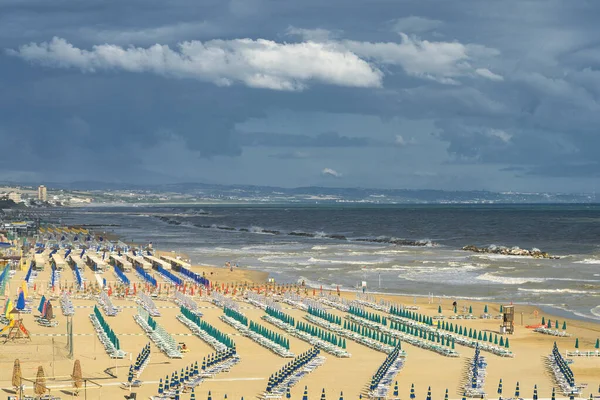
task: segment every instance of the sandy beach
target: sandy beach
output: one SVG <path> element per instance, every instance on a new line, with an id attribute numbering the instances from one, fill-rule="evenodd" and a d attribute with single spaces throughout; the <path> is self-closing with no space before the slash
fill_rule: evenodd
<path id="1" fill-rule="evenodd" d="M 79 299 L 76 293 L 72 297 L 76 310 L 74 318 L 74 360 L 67 359 L 66 317 L 61 314 L 58 298 L 53 301 L 58 327 L 40 327 L 33 319 L 37 312 L 23 315 L 23 322 L 32 335 L 31 340 L 3 343 L 4 350 L 0 356 L 0 384 L 5 392 L 10 393 L 12 366 L 15 357 L 20 359 L 24 377 L 34 380 L 38 365 L 44 366 L 51 394 L 71 398 L 70 376 L 75 358 L 81 361 L 84 377 L 100 385 L 88 384 L 85 396 L 89 399 L 120 398 L 129 392 L 119 387 L 126 380 L 129 366 L 149 339 L 133 319 L 136 309 L 135 296 L 126 299 L 113 299 L 113 303 L 122 310 L 114 317 L 107 317 L 107 321 L 120 339 L 122 349 L 129 353 L 125 359 L 115 361 L 109 358 L 94 332 L 89 316 L 96 302 L 91 299 Z M 566 320 L 571 338 L 558 338 L 534 332 L 524 326 L 539 323 L 542 316 L 563 323 L 564 319 L 541 313 L 536 307 L 516 305 L 515 334 L 509 337 L 514 358 L 504 358 L 483 352 L 488 362 L 486 388 L 489 398 L 495 397 L 499 380 L 503 378 L 505 398 L 513 394 L 517 380 L 521 386 L 521 397 L 532 398 L 534 384 L 538 386 L 541 398 L 549 398 L 554 384 L 554 379 L 546 364 L 546 358 L 556 340 L 561 351 L 574 350 L 575 338 L 579 338 L 580 350 L 593 350 L 596 339 L 600 336 L 600 324 L 575 320 Z M 241 362 L 232 369 L 202 383 L 196 390 L 196 396 L 203 400 L 211 390 L 213 399 L 232 398 L 256 398 L 264 390 L 269 376 L 289 361 L 260 346 L 219 319 L 223 311 L 195 292 L 195 298 L 207 322 L 234 338 Z M 451 398 L 461 398 L 463 391 L 468 361 L 473 355 L 474 349 L 458 345 L 459 358 L 450 358 L 404 343 L 402 347 L 407 353 L 406 364 L 397 376 L 401 398 L 409 398 L 410 385 L 415 384 L 417 398 L 424 398 L 429 385 L 432 389 L 433 397 L 442 399 L 447 388 Z M 352 355 L 349 359 L 338 358 L 325 354 L 326 363 L 292 388 L 292 399 L 301 399 L 305 384 L 309 389 L 309 398 L 317 398 L 324 387 L 329 398 L 338 398 L 341 391 L 346 399 L 355 399 L 366 393 L 365 389 L 371 377 L 385 358 L 385 354 L 348 340 L 347 349 Z M 182 359 L 169 359 L 152 344 L 150 364 L 141 376 L 142 386 L 134 389 L 140 399 L 157 394 L 158 380 L 202 358 L 215 351 L 175 318 L 180 309 L 173 301 L 156 301 L 162 316 L 155 318 L 178 342 L 185 342 L 190 350 Z M 196 266 L 193 271 L 205 274 L 214 284 L 265 285 L 268 274 L 257 271 Z M 600 357 L 577 357 L 571 367 L 578 383 L 587 383 L 585 398 L 591 393 L 597 394 L 600 383 Z M 453 314 L 452 299 L 432 299 L 397 296 L 377 296 L 377 302 L 382 298 L 398 304 L 417 305 L 422 313 L 432 316 L 437 315 L 440 304 L 445 317 Z M 286 333 L 261 319 L 263 310 L 242 301 L 238 291 L 235 299 L 246 317 L 282 334 Z M 35 281 L 37 294 L 30 288 L 31 307 L 37 308 L 40 294 L 49 295 L 47 288 L 51 273 L 47 269 L 39 273 Z M 500 321 L 495 319 L 461 320 L 462 325 L 488 332 L 498 332 Z M 298 354 L 310 349 L 310 344 L 289 335 L 291 351 Z M 19 270 L 10 282 L 10 292 L 13 299 L 26 272 Z M 463 305 L 472 307 L 474 315 L 482 314 L 485 304 L 471 301 L 466 303 L 459 300 L 459 310 Z M 283 311 L 302 321 L 305 312 L 283 303 Z M 73 272 L 64 270 L 61 279 L 61 285 L 72 286 Z M 95 282 L 94 272 L 86 267 L 84 275 L 88 282 Z M 126 273 L 140 288 L 144 287 L 136 273 Z M 487 303 L 491 315 L 499 314 L 499 305 Z M 327 311 L 344 318 L 345 313 L 329 307 Z M 114 283 L 114 272 L 106 271 L 103 276 Z M 341 292 L 341 297 L 355 299 L 356 293 Z M 306 295 L 312 297 L 314 291 L 319 296 L 320 290 L 306 289 Z M 32 394 L 31 384 L 27 384 L 26 393 Z M 304 295 L 305 289 L 292 289 Z M 183 399 L 189 398 L 189 393 L 181 395 Z"/>

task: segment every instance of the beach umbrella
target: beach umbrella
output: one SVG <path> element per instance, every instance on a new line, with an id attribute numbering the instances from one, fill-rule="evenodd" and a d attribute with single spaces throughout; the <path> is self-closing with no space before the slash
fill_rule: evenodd
<path id="1" fill-rule="evenodd" d="M 414 383 L 412 383 L 411 386 L 410 395 L 410 399 L 414 399 L 413 400 L 416 398 L 415 393 Z"/>
<path id="2" fill-rule="evenodd" d="M 466 400 L 467 394 L 466 396 L 466 392 L 463 392 L 463 395 L 462 400 Z"/>
<path id="3" fill-rule="evenodd" d="M 394 391 L 393 395 L 396 396 L 400 395 L 399 394 L 398 389 L 398 383 L 396 380 L 394 387 Z"/>
<path id="4" fill-rule="evenodd" d="M 343 392 L 340 392 L 340 395 L 339 400 L 343 400 Z"/>
<path id="5" fill-rule="evenodd" d="M 173 399 L 177 400 L 180 400 L 180 391 L 181 390 L 177 389 L 175 394 L 175 398 Z"/>
<path id="6" fill-rule="evenodd" d="M 444 399 L 447 400 L 448 400 L 448 389 L 446 388 Z"/>
<path id="7" fill-rule="evenodd" d="M 484 313 L 487 314 L 488 312 L 488 305 L 486 304 L 484 308 Z"/>
<path id="8" fill-rule="evenodd" d="M 160 378 L 159 383 L 158 390 L 158 394 L 161 395 L 164 393 L 163 381 L 162 378 Z"/>
<path id="9" fill-rule="evenodd" d="M 286 398 L 290 399 L 291 397 L 290 387 L 288 386 L 287 385 L 286 394 Z"/>
<path id="10" fill-rule="evenodd" d="M 499 310 L 501 314 L 503 311 L 503 305 L 500 305 L 500 309 Z"/>
<path id="11" fill-rule="evenodd" d="M 595 348 L 598 349 L 600 348 L 600 339 L 597 339 L 595 344 Z M 600 386 L 599 388 L 599 393 L 600 391 Z"/>
<path id="12" fill-rule="evenodd" d="M 304 391 L 303 395 L 302 400 L 308 400 L 308 396 L 307 387 L 306 385 Z"/>
<path id="13" fill-rule="evenodd" d="M 498 388 L 497 393 L 500 395 L 502 395 L 503 387 L 502 379 L 500 379 Z"/>
<path id="14" fill-rule="evenodd" d="M 190 397 L 190 400 L 196 400 L 194 389 L 192 386 Z"/>
<path id="15" fill-rule="evenodd" d="M 322 400 L 326 400 L 325 391 L 323 387 L 321 397 L 320 399 Z"/>
<path id="16" fill-rule="evenodd" d="M 472 314 L 472 306 L 469 306 L 469 314 Z"/>
<path id="17" fill-rule="evenodd" d="M 212 400 L 211 390 L 210 392 L 209 390 L 207 400 Z"/>
<path id="18" fill-rule="evenodd" d="M 580 339 L 576 338 L 575 347 L 577 350 L 579 347 L 579 340 Z"/>
<path id="19" fill-rule="evenodd" d="M 563 323 L 562 329 L 565 330 L 567 329 L 567 324 L 565 320 Z"/>
<path id="20" fill-rule="evenodd" d="M 442 314 L 440 313 L 442 313 L 442 308 L 440 304 L 438 307 L 438 313 Z"/>
<path id="21" fill-rule="evenodd" d="M 39 366 L 37 372 L 36 378 L 34 386 L 34 393 L 41 397 L 47 391 L 46 382 L 43 366 Z"/>
<path id="22" fill-rule="evenodd" d="M 515 397 L 518 398 L 519 398 L 520 395 L 519 382 L 516 383 L 515 393 Z"/>
<path id="23" fill-rule="evenodd" d="M 15 392 L 21 386 L 22 382 L 22 373 L 19 359 L 15 359 L 13 367 L 12 381 L 12 385 L 15 389 Z"/>
<path id="24" fill-rule="evenodd" d="M 541 323 L 542 325 L 546 325 L 545 318 L 546 317 L 542 317 Z"/>
<path id="25" fill-rule="evenodd" d="M 430 386 L 428 387 L 427 400 L 432 400 L 431 392 L 431 388 Z"/>
<path id="26" fill-rule="evenodd" d="M 555 389 L 553 386 L 551 400 L 556 400 Z"/>
<path id="27" fill-rule="evenodd" d="M 533 396 L 533 400 L 538 400 L 538 396 L 537 385 L 535 385 L 534 388 Z"/>
<path id="28" fill-rule="evenodd" d="M 571 392 L 569 396 L 569 398 L 570 400 L 574 400 L 575 396 L 573 392 Z"/>
<path id="29" fill-rule="evenodd" d="M 25 296 L 23 292 L 24 291 L 21 291 L 18 298 L 16 308 L 17 310 L 21 310 L 25 309 Z"/>
<path id="30" fill-rule="evenodd" d="M 169 389 L 170 387 L 169 379 L 169 375 L 166 375 L 165 380 L 165 386 L 164 384 L 165 389 Z"/>

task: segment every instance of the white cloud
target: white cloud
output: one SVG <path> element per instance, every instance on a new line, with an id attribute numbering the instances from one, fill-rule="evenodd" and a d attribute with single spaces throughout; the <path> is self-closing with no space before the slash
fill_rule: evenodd
<path id="1" fill-rule="evenodd" d="M 325 168 L 321 171 L 321 175 L 326 177 L 341 178 L 342 176 L 342 174 L 330 168 Z"/>
<path id="2" fill-rule="evenodd" d="M 459 84 L 458 78 L 468 76 L 479 76 L 500 81 L 502 77 L 486 69 L 473 66 L 480 59 L 486 59 L 499 54 L 497 50 L 478 45 L 423 40 L 401 33 L 401 42 L 365 42 L 331 39 L 331 32 L 322 29 L 310 30 L 289 27 L 288 34 L 301 36 L 306 40 L 298 43 L 283 43 L 262 39 L 246 39 L 199 41 L 188 41 L 179 43 L 176 48 L 158 44 L 147 47 L 124 47 L 113 44 L 94 45 L 91 50 L 77 48 L 62 38 L 54 37 L 50 42 L 30 43 L 8 53 L 34 63 L 57 68 L 77 68 L 85 72 L 95 72 L 103 70 L 122 70 L 132 72 L 149 72 L 169 77 L 197 79 L 225 86 L 241 83 L 251 87 L 279 90 L 304 90 L 311 82 L 350 87 L 381 87 L 384 74 L 378 66 L 399 66 L 410 76 L 433 80 L 445 84 Z M 166 32 L 133 34 L 129 39 Z"/>
<path id="3" fill-rule="evenodd" d="M 435 29 L 442 25 L 442 21 L 416 16 L 410 16 L 408 17 L 400 18 L 394 21 L 393 24 L 392 30 L 399 33 L 421 33 L 428 32 Z"/>
<path id="4" fill-rule="evenodd" d="M 485 134 L 489 137 L 496 138 L 500 140 L 505 143 L 509 143 L 512 139 L 512 135 L 503 130 L 499 129 L 489 129 Z"/>
<path id="5" fill-rule="evenodd" d="M 252 87 L 280 90 L 302 90 L 311 82 L 357 87 L 380 87 L 383 73 L 345 48 L 325 43 L 306 42 L 298 43 L 281 43 L 260 39 L 213 40 L 208 42 L 192 41 L 179 43 L 176 51 L 165 45 L 154 45 L 148 48 L 136 47 L 123 47 L 108 44 L 93 46 L 92 50 L 78 49 L 63 39 L 55 37 L 50 42 L 34 43 L 22 46 L 17 50 L 9 50 L 9 54 L 15 55 L 31 62 L 58 68 L 78 68 L 86 72 L 95 72 L 101 70 L 123 70 L 131 72 L 148 72 L 179 78 L 192 78 L 225 86 L 240 82 Z"/>
<path id="6" fill-rule="evenodd" d="M 484 68 L 476 68 L 475 73 L 481 76 L 491 80 L 498 81 L 503 81 L 504 79 L 502 76 L 494 73 L 488 69 Z"/>
<path id="7" fill-rule="evenodd" d="M 401 66 L 409 75 L 430 79 L 446 84 L 458 84 L 457 77 L 473 75 L 475 68 L 471 65 L 476 55 L 484 55 L 488 56 L 498 53 L 494 49 L 490 49 L 477 45 L 465 45 L 458 42 L 434 42 L 400 33 L 402 39 L 400 43 L 391 42 L 377 43 L 350 41 L 344 41 L 343 45 L 350 50 L 360 56 L 377 63 Z"/>
<path id="8" fill-rule="evenodd" d="M 416 142 L 414 138 L 405 139 L 403 136 L 398 134 L 395 138 L 394 144 L 399 147 L 403 147 L 411 145 L 414 145 Z"/>

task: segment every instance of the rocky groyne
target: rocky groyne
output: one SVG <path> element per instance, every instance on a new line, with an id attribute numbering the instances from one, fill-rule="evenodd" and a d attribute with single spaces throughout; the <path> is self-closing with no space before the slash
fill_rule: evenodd
<path id="1" fill-rule="evenodd" d="M 548 253 L 535 248 L 530 250 L 517 247 L 492 246 L 486 247 L 478 247 L 474 245 L 469 245 L 462 247 L 462 250 L 478 253 L 497 254 L 503 255 L 518 256 L 537 258 L 544 259 L 559 259 L 559 257 L 552 255 Z"/>

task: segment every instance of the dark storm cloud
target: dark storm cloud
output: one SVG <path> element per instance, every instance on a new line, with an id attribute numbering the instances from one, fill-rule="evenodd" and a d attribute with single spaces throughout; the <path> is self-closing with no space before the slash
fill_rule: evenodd
<path id="1" fill-rule="evenodd" d="M 228 157 L 228 168 L 269 167 L 275 181 L 294 182 L 278 172 L 278 163 L 303 162 L 308 147 L 327 151 L 310 153 L 310 159 L 329 167 L 328 160 L 336 158 L 336 170 L 344 171 L 344 181 L 357 185 L 377 184 L 402 186 L 404 181 L 386 177 L 389 169 L 409 170 L 414 162 L 400 152 L 429 161 L 428 174 L 441 174 L 451 167 L 468 182 L 486 181 L 484 174 L 497 170 L 497 188 L 558 177 L 572 177 L 583 190 L 597 173 L 597 149 L 600 145 L 600 50 L 597 17 L 600 5 L 594 2 L 424 2 L 315 0 L 280 2 L 265 0 L 200 1 L 77 1 L 0 0 L 0 46 L 7 50 L 0 55 L 0 137 L 11 150 L 0 161 L 3 171 L 11 169 L 66 179 L 93 174 L 104 179 L 136 180 L 148 175 L 145 153 L 160 154 L 160 148 L 176 142 L 189 160 L 189 172 L 198 160 Z M 273 110 L 291 112 L 307 118 L 305 127 L 276 126 L 272 131 L 240 132 L 237 126 L 253 118 L 268 121 Z M 364 124 L 351 133 L 335 125 L 351 116 L 364 116 Z M 426 121 L 435 128 L 404 132 L 401 127 L 414 121 Z M 346 173 L 362 153 L 365 157 L 362 175 Z M 180 179 L 180 167 L 164 168 L 160 179 Z M 220 171 L 201 171 L 196 178 L 207 176 L 218 180 Z M 398 136 L 412 146 L 393 145 Z M 343 159 L 353 149 L 362 152 L 351 159 Z M 544 184 L 550 190 L 560 190 L 547 179 Z M 399 126 L 385 132 L 385 124 Z M 369 122 L 374 115 L 384 123 Z M 311 184 L 297 175 L 297 182 Z M 334 124 L 319 128 L 319 122 Z M 263 148 L 265 153 L 248 152 Z"/>

